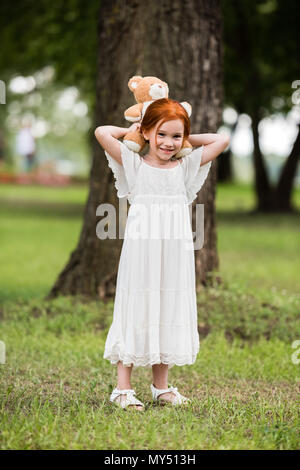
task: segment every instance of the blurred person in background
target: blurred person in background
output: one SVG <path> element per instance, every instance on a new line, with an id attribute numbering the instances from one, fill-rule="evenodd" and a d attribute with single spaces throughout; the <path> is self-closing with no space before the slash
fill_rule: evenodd
<path id="1" fill-rule="evenodd" d="M 34 167 L 35 163 L 35 155 L 36 147 L 34 138 L 31 131 L 31 127 L 30 123 L 26 122 L 22 124 L 22 128 L 19 131 L 16 138 L 16 150 L 18 154 L 22 157 L 22 169 L 28 172 Z"/>
<path id="2" fill-rule="evenodd" d="M 3 132 L 2 132 L 0 128 L 0 169 L 4 166 L 5 160 L 5 141 Z"/>

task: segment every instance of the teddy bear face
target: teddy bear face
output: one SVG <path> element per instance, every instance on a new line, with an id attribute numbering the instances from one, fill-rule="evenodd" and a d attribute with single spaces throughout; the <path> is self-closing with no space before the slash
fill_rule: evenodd
<path id="1" fill-rule="evenodd" d="M 134 94 L 135 98 L 138 103 L 164 98 L 168 98 L 169 89 L 167 84 L 156 77 L 133 77 L 129 83 L 129 87 Z"/>

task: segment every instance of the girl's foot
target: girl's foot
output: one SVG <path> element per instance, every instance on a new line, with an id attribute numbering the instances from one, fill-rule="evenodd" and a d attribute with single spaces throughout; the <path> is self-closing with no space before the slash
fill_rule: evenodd
<path id="1" fill-rule="evenodd" d="M 115 400 L 115 402 L 120 403 L 120 404 L 125 402 L 127 398 L 126 395 L 119 395 Z M 139 405 L 129 404 L 130 408 L 133 408 L 142 411 L 144 410 L 144 406 Z"/>
<path id="2" fill-rule="evenodd" d="M 136 395 L 135 390 L 131 389 L 122 390 L 115 388 L 111 394 L 110 399 L 110 401 L 115 403 L 119 406 L 125 409 L 129 407 L 132 409 L 135 409 L 139 411 L 144 411 L 144 404 L 133 395 Z"/>
<path id="3" fill-rule="evenodd" d="M 158 389 L 152 384 L 151 383 L 151 388 L 152 394 L 154 401 L 160 402 L 162 404 L 170 403 L 175 406 L 180 405 L 188 405 L 190 402 L 190 400 L 182 395 L 178 392 L 177 387 L 172 387 L 165 389 Z"/>
<path id="4" fill-rule="evenodd" d="M 162 393 L 158 398 L 158 400 L 169 402 L 173 402 L 173 401 L 176 396 L 173 392 L 168 392 L 166 393 Z"/>

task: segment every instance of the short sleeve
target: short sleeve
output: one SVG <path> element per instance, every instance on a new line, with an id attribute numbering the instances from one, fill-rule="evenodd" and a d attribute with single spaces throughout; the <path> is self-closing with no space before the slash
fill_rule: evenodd
<path id="1" fill-rule="evenodd" d="M 125 144 L 119 141 L 121 152 L 121 157 L 123 165 L 121 165 L 105 151 L 106 156 L 108 161 L 108 165 L 111 169 L 113 173 L 115 180 L 115 186 L 117 190 L 117 196 L 120 198 L 127 196 L 130 194 L 135 184 L 138 170 L 141 163 L 141 158 L 138 154 L 127 148 Z"/>
<path id="2" fill-rule="evenodd" d="M 203 185 L 207 177 L 211 167 L 212 161 L 210 161 L 200 167 L 201 163 L 204 146 L 203 145 L 194 150 L 188 155 L 182 159 L 182 163 L 185 176 L 184 180 L 187 193 L 188 204 L 192 203 L 196 198 L 199 191 Z"/>

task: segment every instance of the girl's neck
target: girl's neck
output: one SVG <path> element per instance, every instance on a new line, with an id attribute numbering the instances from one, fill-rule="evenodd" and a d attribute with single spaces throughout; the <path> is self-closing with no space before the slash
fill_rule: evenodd
<path id="1" fill-rule="evenodd" d="M 167 160 L 159 158 L 158 156 L 149 149 L 148 153 L 143 156 L 145 157 L 143 157 L 146 162 L 148 162 L 154 166 L 164 167 L 175 166 L 171 164 L 173 163 L 172 162 L 177 159 L 172 157 Z"/>

